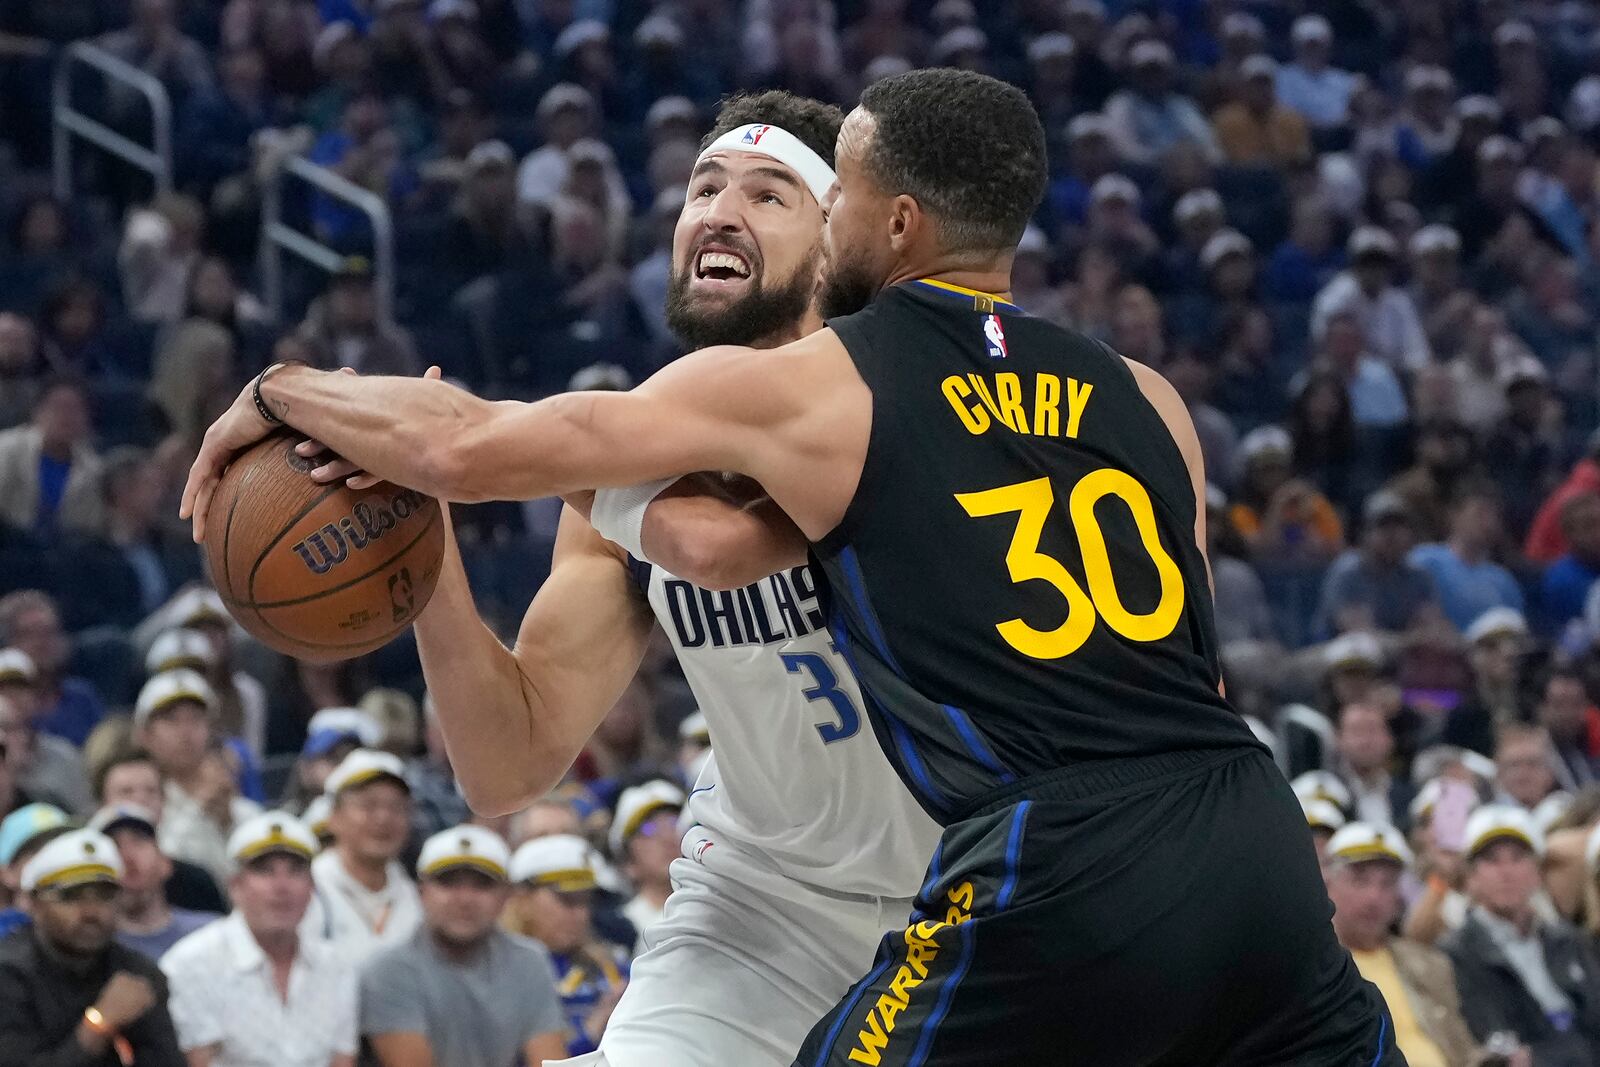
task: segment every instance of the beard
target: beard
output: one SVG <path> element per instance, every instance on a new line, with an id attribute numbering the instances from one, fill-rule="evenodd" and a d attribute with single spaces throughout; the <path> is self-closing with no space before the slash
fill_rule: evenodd
<path id="1" fill-rule="evenodd" d="M 819 247 L 815 246 L 789 280 L 769 289 L 759 271 L 752 277 L 748 291 L 730 304 L 711 308 L 697 307 L 690 290 L 694 267 L 672 271 L 665 309 L 668 326 L 681 343 L 691 350 L 720 345 L 756 346 L 757 342 L 794 327 L 810 308 L 815 291 Z"/>
<path id="2" fill-rule="evenodd" d="M 848 259 L 829 257 L 819 284 L 818 302 L 820 313 L 824 321 L 834 318 L 853 314 L 865 308 L 876 296 L 880 286 L 869 269 L 863 256 Z"/>

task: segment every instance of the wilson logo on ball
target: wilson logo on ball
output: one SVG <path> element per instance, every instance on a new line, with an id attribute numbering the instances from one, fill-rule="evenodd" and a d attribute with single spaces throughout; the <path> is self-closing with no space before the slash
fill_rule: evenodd
<path id="1" fill-rule="evenodd" d="M 415 491 L 404 489 L 377 505 L 364 501 L 357 503 L 350 513 L 293 545 L 292 549 L 311 572 L 320 575 L 343 563 L 352 549 L 359 551 L 376 541 L 424 506 L 428 499 Z"/>

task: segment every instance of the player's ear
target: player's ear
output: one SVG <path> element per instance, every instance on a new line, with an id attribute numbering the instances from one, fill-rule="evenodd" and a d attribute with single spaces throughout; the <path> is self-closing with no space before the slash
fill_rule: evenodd
<path id="1" fill-rule="evenodd" d="M 914 244 L 928 220 L 919 203 L 909 195 L 901 194 L 894 197 L 890 204 L 889 221 L 888 219 L 890 246 L 895 251 L 900 253 Z"/>

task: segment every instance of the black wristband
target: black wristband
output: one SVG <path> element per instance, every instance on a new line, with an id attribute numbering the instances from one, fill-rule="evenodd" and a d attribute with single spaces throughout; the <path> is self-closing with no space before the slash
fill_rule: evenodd
<path id="1" fill-rule="evenodd" d="M 307 361 L 300 359 L 291 359 L 276 362 L 263 369 L 254 380 L 252 386 L 252 398 L 258 412 L 264 420 L 273 425 L 281 425 L 284 421 L 270 411 L 261 394 L 261 386 L 268 375 L 274 371 L 290 365 L 307 365 Z"/>

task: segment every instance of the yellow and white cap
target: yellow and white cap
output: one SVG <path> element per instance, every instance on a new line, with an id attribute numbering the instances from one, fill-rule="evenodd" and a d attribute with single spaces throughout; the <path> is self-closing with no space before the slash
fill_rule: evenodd
<path id="1" fill-rule="evenodd" d="M 109 838 L 95 830 L 84 829 L 65 833 L 46 844 L 24 865 L 20 878 L 21 889 L 26 892 L 66 888 L 93 883 L 121 884 L 124 869 L 117 847 Z"/>
<path id="2" fill-rule="evenodd" d="M 18 647 L 0 649 L 0 683 L 18 683 L 31 684 L 37 680 L 37 669 L 30 656 Z"/>
<path id="3" fill-rule="evenodd" d="M 1314 830 L 1325 830 L 1331 833 L 1336 832 L 1346 825 L 1346 817 L 1338 806 L 1327 800 L 1317 797 L 1301 798 L 1301 804 L 1309 827 Z"/>
<path id="4" fill-rule="evenodd" d="M 1566 791 L 1558 790 L 1543 798 L 1532 810 L 1532 817 L 1541 834 L 1548 835 L 1553 824 L 1563 817 L 1572 806 L 1575 798 Z"/>
<path id="5" fill-rule="evenodd" d="M 432 878 L 457 869 L 473 869 L 498 881 L 507 881 L 511 859 L 508 847 L 498 835 L 484 827 L 467 823 L 435 833 L 425 841 L 420 852 L 416 870 L 419 878 Z"/>
<path id="6" fill-rule="evenodd" d="M 163 632 L 154 639 L 144 661 L 147 674 L 152 675 L 181 667 L 203 672 L 215 664 L 216 657 L 215 649 L 210 640 L 196 630 L 178 628 Z"/>
<path id="7" fill-rule="evenodd" d="M 1327 771 L 1308 771 L 1298 776 L 1290 783 L 1295 794 L 1303 803 L 1309 800 L 1318 799 L 1327 801 L 1344 811 L 1350 810 L 1353 804 L 1353 799 L 1347 786 L 1338 777 Z"/>
<path id="8" fill-rule="evenodd" d="M 151 715 L 181 701 L 189 700 L 199 703 L 209 712 L 215 710 L 217 702 L 214 691 L 202 676 L 194 670 L 180 668 L 161 672 L 148 680 L 140 691 L 135 705 L 134 724 L 140 726 L 144 725 Z"/>
<path id="9" fill-rule="evenodd" d="M 303 822 L 312 833 L 319 838 L 330 835 L 329 818 L 332 808 L 331 799 L 324 793 L 313 797 L 307 805 L 301 817 Z"/>
<path id="10" fill-rule="evenodd" d="M 547 886 L 564 893 L 588 890 L 597 887 L 598 859 L 593 848 L 586 839 L 575 835 L 561 834 L 532 839 L 520 846 L 510 858 L 510 876 L 514 883 Z"/>
<path id="11" fill-rule="evenodd" d="M 345 758 L 329 775 L 325 781 L 324 792 L 331 798 L 348 789 L 360 786 L 379 778 L 390 778 L 409 791 L 403 763 L 391 753 L 364 748 L 352 751 Z"/>
<path id="12" fill-rule="evenodd" d="M 228 624 L 231 620 L 220 594 L 211 588 L 196 586 L 186 590 L 171 601 L 168 608 L 174 624 L 180 627 L 219 623 Z"/>
<path id="13" fill-rule="evenodd" d="M 701 711 L 697 710 L 683 719 L 678 728 L 679 740 L 683 742 L 697 742 L 703 744 L 709 744 L 711 739 L 707 720 L 705 714 Z"/>
<path id="14" fill-rule="evenodd" d="M 1329 860 L 1349 864 L 1379 860 L 1393 862 L 1403 867 L 1410 867 L 1413 857 L 1400 832 L 1395 827 L 1362 822 L 1352 822 L 1339 829 L 1328 842 L 1326 852 Z"/>
<path id="15" fill-rule="evenodd" d="M 610 830 L 609 841 L 614 856 L 621 856 L 628 841 L 651 816 L 664 809 L 681 811 L 686 803 L 686 797 L 681 789 L 667 781 L 657 779 L 624 790 L 618 801 L 615 816 Z"/>
<path id="16" fill-rule="evenodd" d="M 281 810 L 273 810 L 256 815 L 237 826 L 229 838 L 227 845 L 228 858 L 236 865 L 243 865 L 269 854 L 281 853 L 299 856 L 309 862 L 319 851 L 318 841 L 309 828 L 292 814 Z"/>
<path id="17" fill-rule="evenodd" d="M 1469 860 L 1491 845 L 1502 840 L 1514 840 L 1522 843 L 1539 856 L 1543 856 L 1543 837 L 1529 812 L 1519 807 L 1506 804 L 1489 804 L 1478 808 L 1469 818 L 1466 825 L 1464 854 Z"/>

